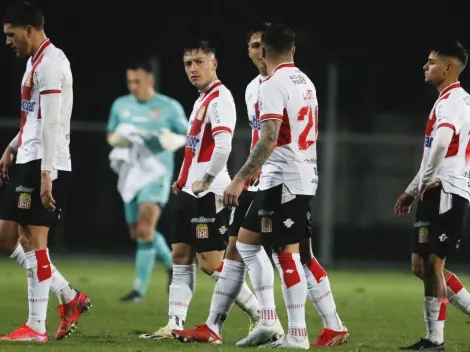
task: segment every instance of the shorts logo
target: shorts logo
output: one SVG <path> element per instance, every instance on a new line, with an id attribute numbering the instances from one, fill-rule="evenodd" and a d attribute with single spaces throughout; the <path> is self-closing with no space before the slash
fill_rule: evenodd
<path id="1" fill-rule="evenodd" d="M 261 220 L 261 232 L 264 233 L 271 233 L 272 231 L 272 221 L 270 217 L 262 217 Z"/>
<path id="2" fill-rule="evenodd" d="M 196 227 L 196 238 L 199 239 L 207 239 L 209 236 L 208 225 L 206 224 L 197 224 Z"/>
<path id="3" fill-rule="evenodd" d="M 448 238 L 449 237 L 445 234 L 443 234 L 439 236 L 440 243 L 441 242 L 443 242 L 447 240 Z"/>
<path id="4" fill-rule="evenodd" d="M 20 193 L 18 203 L 18 208 L 21 209 L 30 209 L 31 207 L 31 194 L 27 193 Z"/>
<path id="5" fill-rule="evenodd" d="M 428 243 L 428 228 L 426 227 L 421 227 L 419 230 L 419 237 L 418 242 L 421 243 Z"/>

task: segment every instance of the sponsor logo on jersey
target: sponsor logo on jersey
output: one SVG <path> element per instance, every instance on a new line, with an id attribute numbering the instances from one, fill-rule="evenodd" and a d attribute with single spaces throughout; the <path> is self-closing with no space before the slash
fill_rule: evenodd
<path id="1" fill-rule="evenodd" d="M 27 113 L 35 112 L 34 111 L 36 102 L 34 102 L 27 100 L 22 100 L 21 103 L 21 110 Z"/>
<path id="2" fill-rule="evenodd" d="M 199 136 L 192 136 L 188 135 L 187 137 L 187 141 L 186 146 L 192 149 L 193 152 L 196 153 L 196 151 L 198 144 L 200 140 L 198 137 Z"/>

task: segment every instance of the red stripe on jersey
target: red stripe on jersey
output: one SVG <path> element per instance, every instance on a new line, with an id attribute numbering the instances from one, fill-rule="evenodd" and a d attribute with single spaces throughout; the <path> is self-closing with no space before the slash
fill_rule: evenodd
<path id="1" fill-rule="evenodd" d="M 449 123 L 443 123 L 439 125 L 438 124 L 437 129 L 438 129 L 442 127 L 446 127 L 451 128 L 455 133 L 456 128 L 455 130 L 455 126 Z"/>
<path id="2" fill-rule="evenodd" d="M 40 95 L 55 94 L 60 94 L 61 92 L 61 90 L 46 90 L 42 91 L 39 93 Z"/>
<path id="3" fill-rule="evenodd" d="M 454 134 L 449 145 L 445 158 L 451 157 L 457 155 L 459 150 L 460 142 L 460 135 L 456 135 L 454 132 Z"/>
<path id="4" fill-rule="evenodd" d="M 207 115 L 207 109 L 212 100 L 219 96 L 219 92 L 218 90 L 214 92 L 207 96 L 194 116 L 193 122 L 188 136 L 189 138 L 193 137 L 196 138 L 201 132 L 202 126 Z M 180 189 L 186 184 L 188 177 L 189 172 L 193 159 L 196 154 L 197 144 L 194 149 L 191 146 L 187 144 L 185 148 L 185 152 L 183 164 L 181 172 L 177 184 Z M 212 145 L 214 145 L 211 132 L 211 125 L 207 124 L 204 132 L 201 139 L 201 144 L 200 153 L 202 150 L 202 144 L 206 143 L 207 135 L 212 139 Z M 216 87 L 222 85 L 218 81 L 208 92 L 212 91 Z M 207 131 L 210 133 L 206 133 L 208 125 L 210 129 Z"/>
<path id="5" fill-rule="evenodd" d="M 36 62 L 42 55 L 44 51 L 51 43 L 49 39 L 46 39 L 40 46 L 38 50 L 34 56 L 33 55 L 32 61 L 33 66 Z"/>
<path id="6" fill-rule="evenodd" d="M 42 61 L 43 55 L 37 56 L 35 54 L 36 60 L 32 66 L 31 70 L 22 87 L 21 100 L 24 101 L 30 101 L 32 97 L 33 88 L 34 84 L 34 74 L 37 67 Z M 24 127 L 26 123 L 27 119 L 27 114 L 22 108 L 21 112 L 20 125 L 20 129 L 18 141 L 18 149 L 22 144 Z M 40 119 L 40 107 L 38 101 L 38 119 Z M 38 53 L 42 52 L 40 47 Z M 46 45 L 45 44 L 44 48 L 48 46 L 50 43 Z"/>
<path id="7" fill-rule="evenodd" d="M 219 132 L 220 132 L 224 131 L 229 133 L 232 134 L 232 129 L 231 129 L 228 127 L 223 126 L 219 126 L 212 129 L 212 133 L 213 135 Z"/>
<path id="8" fill-rule="evenodd" d="M 260 117 L 260 121 L 262 121 L 270 119 L 275 119 L 283 121 L 283 115 L 277 114 L 265 114 Z"/>
<path id="9" fill-rule="evenodd" d="M 291 135 L 291 131 L 289 119 L 287 112 L 287 111 L 284 107 L 282 118 L 282 124 L 281 124 L 278 136 L 277 143 L 277 147 L 286 145 L 291 143 L 292 139 Z"/>
<path id="10" fill-rule="evenodd" d="M 199 149 L 199 153 L 198 157 L 197 162 L 208 162 L 211 160 L 213 152 L 215 148 L 215 142 L 213 138 L 213 133 L 211 133 L 212 127 L 210 123 L 207 123 L 203 132 L 202 138 L 201 141 L 201 145 Z"/>

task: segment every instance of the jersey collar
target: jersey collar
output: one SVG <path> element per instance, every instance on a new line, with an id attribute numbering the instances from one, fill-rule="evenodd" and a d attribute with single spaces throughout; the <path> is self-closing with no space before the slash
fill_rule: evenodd
<path id="1" fill-rule="evenodd" d="M 451 90 L 455 88 L 460 88 L 461 86 L 460 81 L 458 81 L 451 84 L 442 90 L 439 96 L 440 97 L 447 93 Z"/>
<path id="2" fill-rule="evenodd" d="M 34 55 L 32 59 L 32 63 L 34 64 L 43 53 L 44 51 L 51 43 L 49 39 L 46 39 L 40 46 L 37 51 Z"/>

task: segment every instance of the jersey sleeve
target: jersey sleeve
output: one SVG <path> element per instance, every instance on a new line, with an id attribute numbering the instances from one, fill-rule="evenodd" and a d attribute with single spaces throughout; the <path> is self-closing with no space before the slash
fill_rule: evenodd
<path id="1" fill-rule="evenodd" d="M 35 79 L 40 95 L 53 94 L 60 94 L 62 90 L 63 73 L 59 65 L 54 65 L 54 63 L 50 61 L 43 61 L 38 67 L 35 71 Z"/>
<path id="2" fill-rule="evenodd" d="M 286 106 L 287 98 L 285 93 L 280 84 L 273 79 L 269 79 L 261 84 L 259 93 L 258 106 L 260 117 L 260 122 L 265 121 L 271 119 L 283 120 L 283 113 Z"/>
<path id="3" fill-rule="evenodd" d="M 211 103 L 209 112 L 208 116 L 210 120 L 212 127 L 212 133 L 213 135 L 220 132 L 227 132 L 232 134 L 235 127 L 236 121 L 236 110 L 234 101 L 232 97 L 227 94 L 221 94 L 218 98 L 214 99 Z"/>
<path id="4" fill-rule="evenodd" d="M 117 101 L 114 101 L 111 107 L 111 109 L 107 125 L 107 132 L 110 133 L 114 132 L 117 127 L 119 123 L 118 105 Z"/>
<path id="5" fill-rule="evenodd" d="M 437 104 L 436 109 L 436 116 L 437 120 L 436 122 L 437 128 L 444 127 L 448 127 L 454 130 L 454 134 L 458 135 L 463 122 L 462 118 L 463 114 L 462 115 L 461 108 L 462 104 L 459 104 L 459 97 L 454 97 L 450 96 L 448 99 L 444 99 Z"/>
<path id="6" fill-rule="evenodd" d="M 187 133 L 188 123 L 185 112 L 182 106 L 178 101 L 174 100 L 171 103 L 173 111 L 173 115 L 171 119 L 171 129 L 174 133 L 179 134 L 185 134 Z"/>

